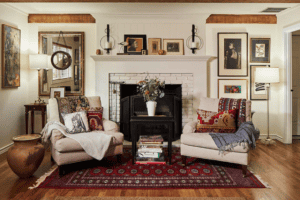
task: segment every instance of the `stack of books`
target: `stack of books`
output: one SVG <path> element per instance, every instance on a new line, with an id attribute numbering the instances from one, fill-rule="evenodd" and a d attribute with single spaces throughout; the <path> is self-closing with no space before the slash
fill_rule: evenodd
<path id="1" fill-rule="evenodd" d="M 166 164 L 166 163 L 162 147 L 163 145 L 163 139 L 161 135 L 155 135 L 151 136 L 143 135 L 139 138 L 138 144 L 138 148 L 136 158 L 136 163 L 139 164 Z"/>

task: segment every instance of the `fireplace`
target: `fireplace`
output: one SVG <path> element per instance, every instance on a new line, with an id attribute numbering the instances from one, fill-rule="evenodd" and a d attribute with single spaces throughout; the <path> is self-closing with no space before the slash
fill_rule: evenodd
<path id="1" fill-rule="evenodd" d="M 147 116 L 147 112 L 146 103 L 144 100 L 143 96 L 137 93 L 137 84 L 120 84 L 120 130 L 124 135 L 125 139 L 131 141 L 131 134 L 132 128 L 130 123 L 131 119 L 139 117 L 143 117 Z M 158 98 L 157 101 L 156 115 L 153 119 L 154 121 L 158 116 L 162 122 L 164 119 L 173 121 L 173 140 L 179 139 L 182 131 L 182 84 L 166 84 L 164 91 L 166 95 L 162 98 Z M 168 126 L 152 124 L 150 123 L 141 127 L 143 133 L 138 134 L 143 134 L 162 135 L 166 141 L 168 132 Z"/>

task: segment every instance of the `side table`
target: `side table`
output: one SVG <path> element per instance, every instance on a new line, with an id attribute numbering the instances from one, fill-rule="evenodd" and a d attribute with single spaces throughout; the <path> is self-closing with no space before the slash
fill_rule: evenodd
<path id="1" fill-rule="evenodd" d="M 28 134 L 28 119 L 29 111 L 31 111 L 31 129 L 32 129 L 31 133 L 34 134 L 34 111 L 41 111 L 42 113 L 42 127 L 46 126 L 45 125 L 45 116 L 46 108 L 46 104 L 28 104 L 23 106 L 25 106 L 25 113 L 26 129 L 26 134 Z"/>

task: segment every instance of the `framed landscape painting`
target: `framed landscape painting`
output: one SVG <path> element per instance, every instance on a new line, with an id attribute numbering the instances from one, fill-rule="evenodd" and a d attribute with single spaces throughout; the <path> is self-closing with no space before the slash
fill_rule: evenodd
<path id="1" fill-rule="evenodd" d="M 255 65 L 257 66 L 251 65 L 250 68 L 250 99 L 253 100 L 267 100 L 267 91 L 265 85 L 265 83 L 256 83 L 255 80 L 255 73 L 257 68 L 268 67 L 265 65 Z"/>
<path id="2" fill-rule="evenodd" d="M 184 40 L 182 39 L 163 39 L 163 50 L 166 52 L 165 55 L 184 55 Z"/>
<path id="3" fill-rule="evenodd" d="M 2 88 L 13 88 L 20 87 L 20 54 L 21 34 L 21 30 L 18 29 L 8 25 L 3 24 L 2 27 Z"/>
<path id="4" fill-rule="evenodd" d="M 237 77 L 248 76 L 248 33 L 218 33 L 218 76 L 221 77 Z"/>
<path id="5" fill-rule="evenodd" d="M 248 80 L 246 79 L 218 79 L 218 98 L 222 98 L 220 97 L 227 98 L 243 98 L 248 99 Z"/>
<path id="6" fill-rule="evenodd" d="M 250 54 L 250 62 L 257 63 L 269 63 L 270 61 L 270 38 L 251 38 L 250 43 L 250 49 L 251 47 Z"/>
<path id="7" fill-rule="evenodd" d="M 124 41 L 125 41 L 129 44 L 126 46 L 124 46 L 124 53 L 128 53 L 130 55 L 142 55 L 142 50 L 147 49 L 147 41 L 146 35 L 124 35 Z"/>

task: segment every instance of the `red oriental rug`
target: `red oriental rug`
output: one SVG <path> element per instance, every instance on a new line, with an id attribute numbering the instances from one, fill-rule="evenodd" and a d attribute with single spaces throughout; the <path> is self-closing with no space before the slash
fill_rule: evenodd
<path id="1" fill-rule="evenodd" d="M 247 177 L 243 179 L 242 171 L 238 165 L 207 160 L 189 157 L 187 158 L 188 166 L 184 167 L 181 166 L 181 157 L 179 148 L 173 148 L 172 165 L 161 165 L 157 164 L 153 165 L 132 165 L 131 158 L 131 149 L 124 149 L 122 163 L 117 163 L 115 157 L 110 158 L 106 158 L 101 161 L 91 161 L 78 164 L 70 165 L 70 171 L 60 179 L 57 168 L 45 178 L 43 176 L 44 181 L 38 180 L 40 184 L 34 187 L 42 188 L 63 189 L 101 189 L 99 188 L 111 189 L 175 189 L 222 188 L 267 188 L 268 184 L 263 184 L 261 180 L 249 171 L 247 173 Z"/>

